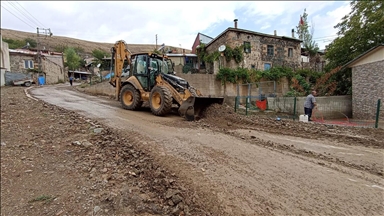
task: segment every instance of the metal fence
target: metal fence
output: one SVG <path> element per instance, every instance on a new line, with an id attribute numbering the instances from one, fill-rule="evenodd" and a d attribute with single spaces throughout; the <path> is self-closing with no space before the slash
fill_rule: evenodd
<path id="1" fill-rule="evenodd" d="M 243 84 L 238 84 L 236 89 L 237 93 L 235 104 L 235 110 L 244 108 L 247 115 L 249 109 L 254 111 L 259 110 L 265 111 L 267 103 L 266 102 L 267 97 L 276 97 L 276 81 L 266 81 L 262 82 Z"/>
<path id="2" fill-rule="evenodd" d="M 276 87 L 275 83 L 265 83 L 257 83 L 238 85 L 237 88 L 237 95 L 235 99 L 235 112 L 246 115 L 261 115 L 273 117 L 277 117 L 284 119 L 299 120 L 299 115 L 304 114 L 303 104 L 306 97 L 276 97 Z M 354 118 L 351 118 L 352 114 L 352 105 L 350 100 L 348 103 L 338 101 L 337 96 L 332 99 L 327 97 L 319 98 L 318 104 L 318 108 L 313 110 L 312 119 L 314 122 L 332 125 L 340 125 L 362 127 L 372 127 L 376 128 L 380 127 L 384 127 L 384 122 L 379 122 L 384 120 L 383 107 L 380 99 L 372 100 L 372 104 L 364 104 L 359 111 L 361 113 L 353 112 Z"/>

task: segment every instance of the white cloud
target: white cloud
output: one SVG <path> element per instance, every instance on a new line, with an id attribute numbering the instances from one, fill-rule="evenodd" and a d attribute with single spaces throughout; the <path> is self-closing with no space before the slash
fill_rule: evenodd
<path id="1" fill-rule="evenodd" d="M 331 11 L 329 11 L 324 14 L 319 14 L 313 17 L 314 31 L 314 38 L 317 42 L 320 47 L 321 48 L 325 48 L 325 45 L 330 43 L 332 39 L 336 38 L 336 35 L 338 30 L 333 27 L 338 24 L 344 16 L 348 14 L 351 10 L 349 3 L 350 2 L 343 2 L 345 3 L 341 6 Z"/>
<path id="2" fill-rule="evenodd" d="M 266 23 L 260 28 L 261 30 L 266 29 L 270 27 L 271 27 L 270 23 L 268 22 Z"/>
<path id="3" fill-rule="evenodd" d="M 198 32 L 206 33 L 214 38 L 228 27 L 232 27 L 234 18 L 239 18 L 238 27 L 252 30 L 257 27 L 272 35 L 275 28 L 279 35 L 291 35 L 291 29 L 297 25 L 299 17 L 305 7 L 309 15 L 316 14 L 313 19 L 316 24 L 316 37 L 318 32 L 332 32 L 335 18 L 337 23 L 345 14 L 345 10 L 348 6 L 326 13 L 319 13 L 322 9 L 336 3 L 331 1 L 323 2 L 314 1 L 304 2 L 271 1 L 263 2 L 258 1 L 248 2 L 226 1 L 216 2 L 196 1 L 110 1 L 79 2 L 47 1 L 42 2 L 24 1 L 18 2 L 45 26 L 41 27 L 51 28 L 54 35 L 70 37 L 99 42 L 106 42 L 113 43 L 121 39 L 134 44 L 154 44 L 156 33 L 158 37 L 158 43 L 179 47 L 179 43 L 183 48 L 190 49 Z M 32 32 L 36 32 L 36 28 L 32 28 L 1 8 L 1 27 L 5 28 Z M 24 19 L 33 26 L 37 25 L 30 20 Z M 15 10 L 9 3 L 5 8 Z M 218 30 L 217 28 L 229 24 L 231 25 Z M 245 25 L 251 21 L 253 25 Z"/>

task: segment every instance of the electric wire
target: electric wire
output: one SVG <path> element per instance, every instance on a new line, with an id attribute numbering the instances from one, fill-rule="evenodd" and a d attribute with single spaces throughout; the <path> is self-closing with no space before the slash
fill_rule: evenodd
<path id="1" fill-rule="evenodd" d="M 15 9 L 17 9 L 13 11 L 15 11 L 18 10 L 16 11 L 27 19 L 25 20 L 27 20 L 31 23 L 37 26 L 39 25 L 29 17 L 28 18 L 24 12 L 23 12 L 17 7 L 13 4 L 13 2 L 8 1 L 8 4 L 14 8 Z"/>
<path id="2" fill-rule="evenodd" d="M 25 11 L 33 18 L 40 24 L 45 28 L 45 26 L 37 19 L 31 14 L 21 5 L 17 2 L 16 3 Z"/>
<path id="3" fill-rule="evenodd" d="M 16 15 L 14 14 L 2 5 L 1 6 L 1 7 L 8 11 L 8 12 L 23 22 L 32 28 L 35 28 L 20 18 Z"/>

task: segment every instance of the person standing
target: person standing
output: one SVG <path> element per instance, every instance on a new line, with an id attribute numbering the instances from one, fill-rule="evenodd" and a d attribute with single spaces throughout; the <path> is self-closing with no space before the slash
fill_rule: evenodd
<path id="1" fill-rule="evenodd" d="M 74 77 L 70 76 L 69 80 L 71 87 L 73 84 L 73 78 Z"/>
<path id="2" fill-rule="evenodd" d="M 312 115 L 312 110 L 315 108 L 317 108 L 317 105 L 315 97 L 317 94 L 317 92 L 316 91 L 312 91 L 306 98 L 305 102 L 304 103 L 304 112 L 308 117 L 308 121 L 312 121 L 311 117 Z"/>

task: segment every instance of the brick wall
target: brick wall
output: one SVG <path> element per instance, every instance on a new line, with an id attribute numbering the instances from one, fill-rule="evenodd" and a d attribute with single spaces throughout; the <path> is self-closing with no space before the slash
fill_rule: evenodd
<path id="1" fill-rule="evenodd" d="M 352 68 L 352 90 L 353 94 L 352 99 L 353 103 L 352 108 L 353 112 L 353 117 L 359 119 L 374 119 L 375 117 L 377 106 L 377 100 L 381 99 L 383 105 L 384 102 L 384 60 L 376 62 L 366 64 L 358 66 Z M 383 112 L 380 116 L 380 119 L 384 119 L 384 115 Z M 384 107 L 384 105 L 381 106 Z"/>

